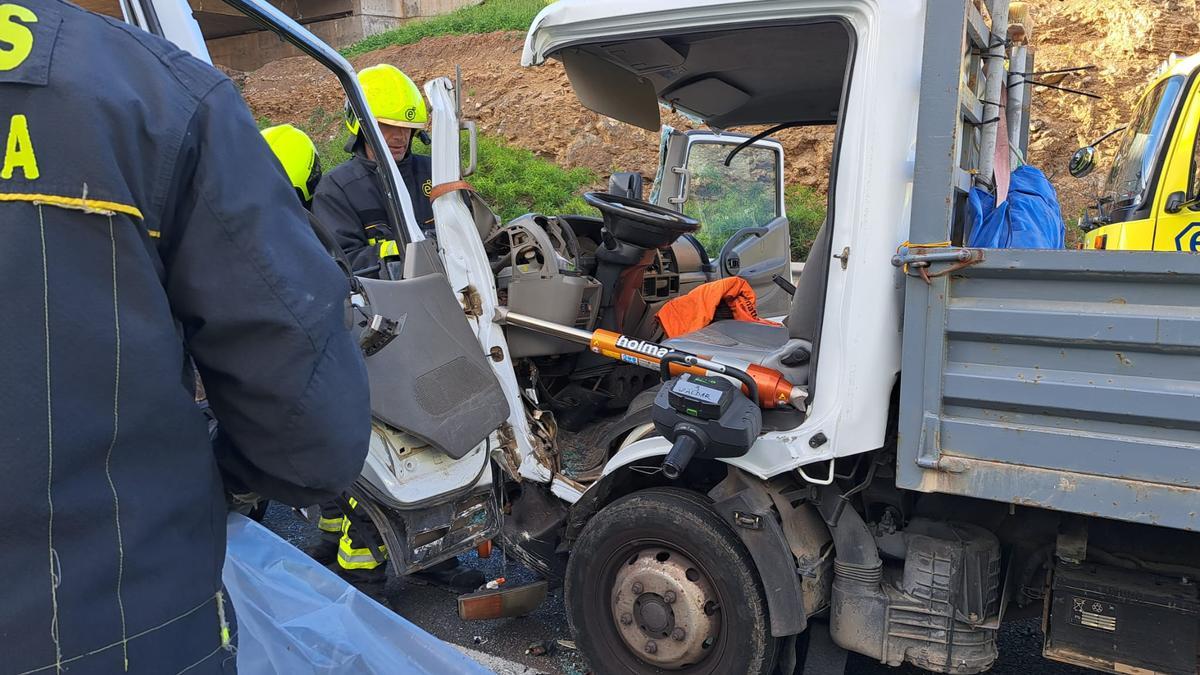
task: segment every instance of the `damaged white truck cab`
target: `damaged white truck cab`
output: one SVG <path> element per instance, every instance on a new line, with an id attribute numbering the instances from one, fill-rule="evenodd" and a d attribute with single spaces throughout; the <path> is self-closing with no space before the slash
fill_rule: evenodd
<path id="1" fill-rule="evenodd" d="M 829 214 L 819 246 L 839 256 L 827 278 L 818 284 L 802 280 L 805 306 L 790 311 L 804 314 L 815 344 L 808 414 L 800 425 L 765 433 L 747 455 L 726 461 L 761 478 L 821 462 L 817 475 L 829 475 L 829 460 L 882 447 L 890 398 L 899 368 L 899 340 L 880 340 L 880 335 L 899 335 L 901 289 L 891 261 L 897 243 L 906 239 L 920 80 L 925 7 L 919 0 L 890 2 L 575 2 L 569 0 L 549 6 L 531 26 L 522 58 L 523 65 L 537 65 L 549 58 L 561 60 L 581 103 L 598 112 L 649 129 L 659 129 L 660 100 L 719 129 L 780 124 L 837 126 L 837 140 L 830 172 Z M 627 448 L 617 465 L 664 453 L 671 443 L 657 437 Z"/>
<path id="2" fill-rule="evenodd" d="M 667 134 L 649 203 L 630 176 L 615 176 L 610 192 L 587 195 L 604 217 L 535 213 L 501 224 L 460 180 L 460 108 L 450 79 L 425 84 L 432 113 L 434 184 L 450 186 L 434 200 L 436 238 L 406 229 L 404 263 L 365 280 L 355 308 L 371 378 L 375 433 L 367 466 L 352 491 L 383 535 L 393 575 L 421 569 L 497 536 L 507 553 L 556 583 L 562 582 L 571 628 L 595 672 L 796 673 L 838 671 L 849 649 L 891 665 L 911 663 L 936 672 L 976 674 L 996 662 L 1001 619 L 1043 615 L 1046 657 L 1113 672 L 1196 673 L 1200 630 L 1200 468 L 1200 311 L 1200 258 L 1136 253 L 960 249 L 970 226 L 961 209 L 972 184 L 990 185 L 993 159 L 1006 153 L 996 122 L 1001 88 L 1028 105 L 1032 56 L 1021 41 L 1008 41 L 1008 0 L 989 0 L 986 19 L 975 0 L 559 0 L 540 13 L 527 36 L 523 64 L 560 59 L 582 104 L 604 115 L 656 130 L 662 105 L 702 120 L 708 131 Z M 729 129 L 768 130 L 823 124 L 835 130 L 827 216 L 790 298 L 785 288 L 788 253 L 780 145 Z M 700 283 L 739 275 L 758 291 L 760 315 L 786 317 L 782 326 L 724 320 L 665 340 L 658 314 L 666 303 Z M 336 72 L 358 117 L 371 119 L 347 62 L 262 0 L 230 1 Z M 412 222 L 407 193 L 392 169 L 380 173 L 395 225 Z M 1023 145 L 1029 110 L 1012 104 L 1007 112 L 1014 145 Z M 147 9 L 179 0 L 127 0 Z M 744 200 L 712 197 L 744 189 Z M 383 147 L 373 123 L 367 141 Z"/>

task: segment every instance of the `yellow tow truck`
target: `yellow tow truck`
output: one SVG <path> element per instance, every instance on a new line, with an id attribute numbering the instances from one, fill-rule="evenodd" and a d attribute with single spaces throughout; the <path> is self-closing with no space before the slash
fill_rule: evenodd
<path id="1" fill-rule="evenodd" d="M 1200 83 L 1200 53 L 1187 58 L 1172 57 L 1159 68 L 1143 94 L 1128 125 L 1077 151 L 1071 159 L 1069 170 L 1074 177 L 1085 177 L 1095 168 L 1097 143 L 1123 130 L 1121 142 L 1095 204 L 1083 217 L 1084 248 L 1095 250 L 1138 250 L 1200 252 Z"/>

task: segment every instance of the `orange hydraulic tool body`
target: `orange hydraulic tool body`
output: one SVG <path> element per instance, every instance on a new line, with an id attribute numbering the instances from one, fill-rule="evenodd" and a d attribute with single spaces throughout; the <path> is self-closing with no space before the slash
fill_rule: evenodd
<path id="1" fill-rule="evenodd" d="M 587 331 L 512 312 L 501 307 L 496 318 L 498 324 L 522 328 L 546 335 L 589 346 L 592 352 L 616 360 L 662 372 L 664 359 L 668 360 L 667 370 L 672 377 L 687 373 L 698 375 L 725 375 L 732 369 L 747 375 L 756 384 L 757 392 L 745 391 L 749 388 L 743 384 L 743 390 L 766 409 L 790 406 L 802 409 L 807 395 L 807 390 L 790 384 L 779 371 L 744 362 L 729 363 L 714 361 L 711 357 L 692 354 L 606 330 Z"/>

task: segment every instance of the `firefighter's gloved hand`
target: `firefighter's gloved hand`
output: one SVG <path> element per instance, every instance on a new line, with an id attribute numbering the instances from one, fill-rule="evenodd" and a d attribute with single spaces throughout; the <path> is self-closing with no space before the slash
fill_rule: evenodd
<path id="1" fill-rule="evenodd" d="M 261 470 L 247 459 L 245 453 L 238 452 L 231 443 L 227 435 L 218 429 L 213 445 L 214 454 L 219 468 L 227 495 L 244 495 L 253 494 L 265 503 L 266 499 L 257 496 L 267 494 L 272 499 L 288 505 L 300 507 L 323 502 L 336 497 L 336 493 L 332 493 L 303 487 L 287 482 Z M 232 505 L 231 498 L 227 496 L 227 500 Z"/>

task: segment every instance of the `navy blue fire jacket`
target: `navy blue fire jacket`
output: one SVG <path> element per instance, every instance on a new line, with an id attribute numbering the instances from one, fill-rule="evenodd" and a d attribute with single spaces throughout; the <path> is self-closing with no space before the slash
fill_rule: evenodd
<path id="1" fill-rule="evenodd" d="M 251 490 L 291 504 L 313 504 L 350 483 L 361 470 L 370 430 L 367 382 L 361 355 L 347 329 L 344 308 L 349 285 L 309 229 L 305 213 L 230 80 L 157 37 L 58 0 L 5 0 L 0 6 L 0 345 L 0 670 L 7 673 L 205 673 L 233 671 L 233 608 L 221 590 L 227 490 Z M 215 450 L 193 392 L 193 361 L 224 433 Z"/>
<path id="2" fill-rule="evenodd" d="M 314 195 L 312 210 L 319 220 L 331 228 L 339 244 L 354 268 L 362 276 L 379 277 L 380 253 L 381 246 L 399 247 L 397 237 L 388 224 L 385 199 L 376 174 L 376 161 L 369 160 L 360 148 L 349 159 L 326 174 L 319 183 Z M 434 217 L 429 197 L 432 187 L 432 162 L 429 156 L 410 153 L 395 164 L 409 192 L 415 216 L 423 230 L 432 230 Z"/>

